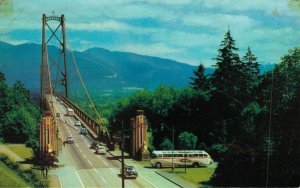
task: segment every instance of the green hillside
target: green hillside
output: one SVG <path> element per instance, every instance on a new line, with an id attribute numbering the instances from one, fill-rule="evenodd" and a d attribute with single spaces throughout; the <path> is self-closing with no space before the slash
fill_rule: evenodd
<path id="1" fill-rule="evenodd" d="M 9 168 L 1 161 L 0 162 L 0 187 L 30 187 L 30 184 L 28 184 L 15 172 Z"/>

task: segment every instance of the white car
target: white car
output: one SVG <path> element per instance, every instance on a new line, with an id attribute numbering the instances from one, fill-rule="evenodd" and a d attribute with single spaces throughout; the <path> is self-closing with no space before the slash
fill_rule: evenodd
<path id="1" fill-rule="evenodd" d="M 75 126 L 81 126 L 81 122 L 79 121 L 75 121 Z"/>
<path id="2" fill-rule="evenodd" d="M 67 138 L 67 141 L 65 142 L 70 143 L 74 143 L 75 142 L 73 136 L 69 135 Z"/>
<path id="3" fill-rule="evenodd" d="M 95 150 L 96 148 L 96 153 L 99 154 L 106 154 L 106 148 L 103 146 L 96 146 Z"/>

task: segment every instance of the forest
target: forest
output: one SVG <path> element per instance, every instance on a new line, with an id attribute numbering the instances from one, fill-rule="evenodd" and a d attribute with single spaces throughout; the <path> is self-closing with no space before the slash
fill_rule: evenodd
<path id="1" fill-rule="evenodd" d="M 160 149 L 172 149 L 172 127 L 174 127 L 175 141 L 174 145 L 175 149 L 203 149 L 209 152 L 214 160 L 218 162 L 218 166 L 211 180 L 211 184 L 217 186 L 298 186 L 300 182 L 300 129 L 299 125 L 300 79 L 300 48 L 291 49 L 281 58 L 281 62 L 276 65 L 274 69 L 263 74 L 259 73 L 258 59 L 252 52 L 249 46 L 244 56 L 240 57 L 234 40 L 229 30 L 221 43 L 215 60 L 215 72 L 209 76 L 204 74 L 205 67 L 201 65 L 194 71 L 194 75 L 191 79 L 190 87 L 182 89 L 177 89 L 167 86 L 160 86 L 155 91 L 140 90 L 127 97 L 123 98 L 111 105 L 109 109 L 102 109 L 108 120 L 107 124 L 112 131 L 120 130 L 121 126 L 116 120 L 124 120 L 125 126 L 129 127 L 130 118 L 135 117 L 137 109 L 143 109 L 149 124 L 149 130 L 151 136 L 149 140 L 149 150 Z"/>
<path id="2" fill-rule="evenodd" d="M 36 149 L 39 147 L 38 140 L 39 132 L 40 110 L 34 101 L 33 101 L 29 91 L 21 81 L 17 81 L 11 86 L 8 85 L 6 81 L 5 76 L 1 71 L 0 74 L 0 143 L 24 143 L 28 146 Z"/>

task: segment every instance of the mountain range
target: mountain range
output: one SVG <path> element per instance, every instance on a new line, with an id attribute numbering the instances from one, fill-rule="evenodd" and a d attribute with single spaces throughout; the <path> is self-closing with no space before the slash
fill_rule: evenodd
<path id="1" fill-rule="evenodd" d="M 187 87 L 190 81 L 190 77 L 194 76 L 193 72 L 198 67 L 167 59 L 156 57 L 141 55 L 133 53 L 115 51 L 111 51 L 101 48 L 91 48 L 81 52 L 74 51 L 73 54 L 87 88 L 91 91 L 122 89 L 131 89 L 146 88 L 152 90 L 162 84 L 180 88 Z M 22 81 L 31 91 L 38 91 L 40 87 L 41 44 L 28 43 L 17 45 L 12 45 L 4 42 L 0 42 L 0 71 L 4 72 L 8 83 L 11 84 L 18 80 Z M 80 84 L 70 53 L 67 53 L 68 70 L 70 87 L 71 85 L 76 89 Z M 59 49 L 53 46 L 48 46 L 48 52 L 53 60 L 59 53 Z M 275 65 L 264 65 L 262 72 L 269 70 Z M 206 68 L 205 73 L 209 74 L 213 73 L 214 68 Z M 51 74 L 56 72 L 52 70 Z M 55 76 L 51 75 L 52 79 Z"/>

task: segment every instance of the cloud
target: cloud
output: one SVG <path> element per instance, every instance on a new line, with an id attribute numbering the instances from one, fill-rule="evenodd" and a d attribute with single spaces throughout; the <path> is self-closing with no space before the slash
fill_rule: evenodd
<path id="1" fill-rule="evenodd" d="M 133 44 L 129 44 L 121 45 L 120 47 L 116 48 L 121 51 L 132 52 L 140 54 L 155 56 L 159 56 L 166 57 L 166 55 L 176 53 L 180 53 L 184 50 L 181 49 L 173 48 L 164 43 L 143 44 L 138 44 L 137 43 Z"/>
<path id="2" fill-rule="evenodd" d="M 182 17 L 181 21 L 183 25 L 194 27 L 201 27 L 204 29 L 217 29 L 218 31 L 222 31 L 229 26 L 233 26 L 237 28 L 237 27 L 241 30 L 247 30 L 257 25 L 257 21 L 254 20 L 248 16 L 244 15 L 237 15 L 221 13 L 208 13 L 198 14 L 192 13 Z"/>

